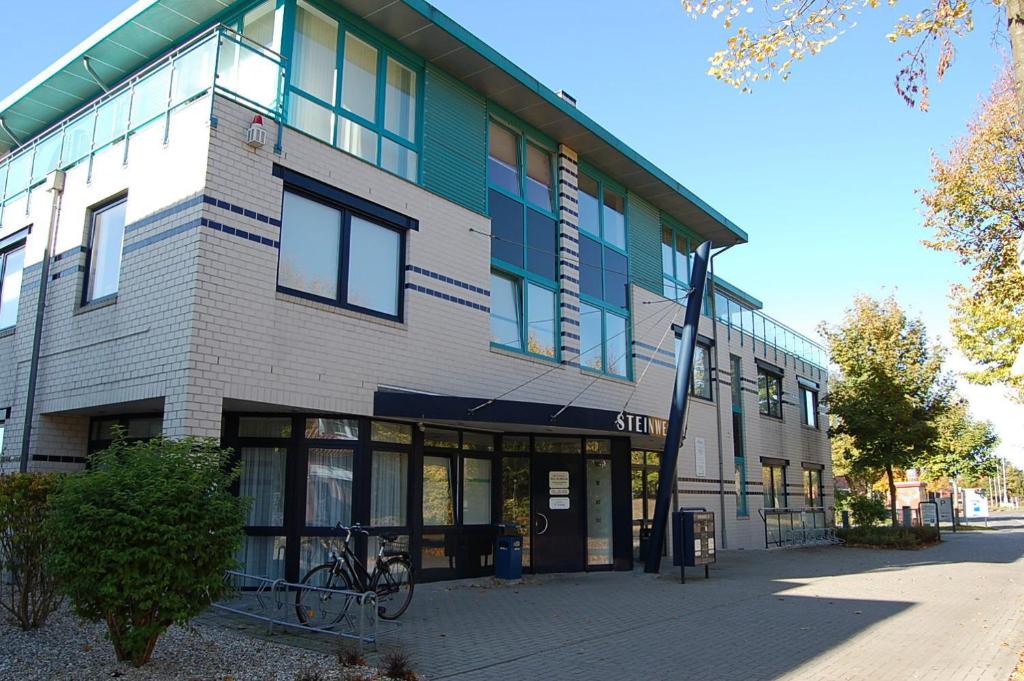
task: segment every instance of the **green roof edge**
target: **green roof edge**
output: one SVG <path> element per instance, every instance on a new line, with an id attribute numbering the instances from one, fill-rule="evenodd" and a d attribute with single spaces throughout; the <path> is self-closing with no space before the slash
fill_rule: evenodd
<path id="1" fill-rule="evenodd" d="M 401 0 L 408 6 L 493 63 L 550 104 L 596 134 L 607 143 L 649 172 L 720 223 L 744 242 L 750 240 L 747 233 L 687 188 L 579 110 L 565 101 L 553 91 L 475 35 L 425 0 Z"/>

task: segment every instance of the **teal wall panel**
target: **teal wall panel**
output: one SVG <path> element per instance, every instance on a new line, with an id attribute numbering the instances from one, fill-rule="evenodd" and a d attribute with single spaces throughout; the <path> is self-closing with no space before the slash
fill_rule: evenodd
<path id="1" fill-rule="evenodd" d="M 425 71 L 423 118 L 422 183 L 428 189 L 472 210 L 482 213 L 486 213 L 486 179 L 487 123 L 486 105 L 483 99 L 442 71 L 428 64 Z"/>
<path id="2" fill-rule="evenodd" d="M 632 283 L 658 294 L 663 294 L 661 259 L 660 255 L 661 227 L 658 209 L 631 193 L 627 202 L 629 234 L 630 276 Z"/>

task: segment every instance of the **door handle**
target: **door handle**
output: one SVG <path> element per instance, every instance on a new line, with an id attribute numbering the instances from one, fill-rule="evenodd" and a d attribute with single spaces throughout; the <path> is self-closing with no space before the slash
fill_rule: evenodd
<path id="1" fill-rule="evenodd" d="M 537 513 L 536 515 L 544 520 L 544 525 L 543 529 L 539 530 L 536 534 L 540 535 L 544 534 L 547 530 L 549 526 L 549 521 L 545 514 L 541 513 Z"/>

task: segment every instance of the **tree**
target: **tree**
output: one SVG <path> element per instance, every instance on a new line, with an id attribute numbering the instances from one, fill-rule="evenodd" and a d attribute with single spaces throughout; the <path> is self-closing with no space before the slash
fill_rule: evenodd
<path id="1" fill-rule="evenodd" d="M 764 17 L 755 16 L 755 4 L 748 0 L 682 0 L 683 7 L 694 19 L 709 14 L 715 19 L 721 18 L 725 29 L 731 32 L 725 47 L 711 55 L 709 74 L 747 92 L 753 83 L 777 77 L 788 80 L 793 64 L 818 53 L 855 25 L 857 16 L 865 9 L 875 9 L 884 4 L 879 0 L 781 0 L 765 5 Z M 903 14 L 886 38 L 893 43 L 903 40 L 911 41 L 911 48 L 902 53 L 895 83 L 897 91 L 908 105 L 928 109 L 928 60 L 938 48 L 935 72 L 940 81 L 955 59 L 955 40 L 974 29 L 976 4 L 970 0 L 921 0 L 913 14 Z M 988 4 L 998 16 L 1005 14 L 1012 55 L 1018 107 L 1024 112 L 1024 0 L 988 0 Z M 885 5 L 895 6 L 898 0 L 886 0 Z"/>
<path id="2" fill-rule="evenodd" d="M 827 405 L 835 420 L 829 435 L 849 436 L 852 446 L 847 449 L 847 463 L 854 472 L 884 471 L 888 482 L 891 519 L 897 525 L 894 469 L 912 467 L 921 456 L 933 448 L 938 436 L 935 422 L 944 412 L 951 386 L 941 373 L 944 354 L 940 346 L 930 346 L 922 321 L 908 318 L 893 297 L 881 302 L 862 295 L 856 298 L 838 328 L 822 325 L 820 331 L 829 344 L 830 356 L 840 372 L 831 379 Z"/>
<path id="3" fill-rule="evenodd" d="M 20 627 L 25 630 L 39 628 L 62 601 L 53 572 L 46 569 L 46 560 L 55 542 L 53 535 L 46 530 L 46 522 L 52 500 L 61 483 L 61 476 L 53 473 L 17 473 L 9 475 L 0 475 L 0 572 L 4 577 L 0 582 L 0 607 L 12 614 Z"/>
<path id="4" fill-rule="evenodd" d="M 1024 343 L 1024 273 L 1018 265 L 1017 248 L 1024 235 L 1024 118 L 1015 107 L 1009 75 L 1004 73 L 963 137 L 955 142 L 947 158 L 933 157 L 931 178 L 934 187 L 920 195 L 925 208 L 925 227 L 934 230 L 935 238 L 925 242 L 931 248 L 955 253 L 963 265 L 972 269 L 970 284 L 954 286 L 951 292 L 952 310 L 951 329 L 961 351 L 981 368 L 967 374 L 967 379 L 981 384 L 1004 384 L 1018 401 L 1024 402 L 1024 375 L 1014 375 L 1013 364 Z"/>
<path id="5" fill-rule="evenodd" d="M 171 624 L 183 625 L 226 590 L 222 573 L 235 565 L 234 556 L 241 544 L 247 504 L 229 491 L 238 471 L 229 466 L 231 451 L 218 448 L 215 440 L 172 440 L 160 438 L 128 445 L 121 428 L 108 449 L 93 456 L 89 470 L 67 478 L 52 505 L 50 528 L 58 540 L 52 550 L 51 564 L 76 613 L 89 621 L 105 621 L 117 658 L 140 667 L 148 661 L 158 639 Z"/>
<path id="6" fill-rule="evenodd" d="M 948 408 L 936 421 L 938 436 L 931 450 L 918 460 L 917 464 L 925 469 L 926 479 L 945 478 L 955 480 L 959 475 L 969 480 L 975 480 L 993 475 L 996 471 L 997 460 L 992 454 L 999 440 L 990 422 L 976 420 L 971 417 L 966 401 L 960 399 L 951 403 Z"/>

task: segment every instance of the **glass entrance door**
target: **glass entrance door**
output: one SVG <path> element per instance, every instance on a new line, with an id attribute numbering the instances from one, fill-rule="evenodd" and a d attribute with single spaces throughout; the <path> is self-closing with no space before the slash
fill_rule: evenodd
<path id="1" fill-rule="evenodd" d="M 532 468 L 532 543 L 533 567 L 535 572 L 570 572 L 584 570 L 584 539 L 586 535 L 582 502 L 584 484 L 581 454 L 543 454 L 535 455 Z"/>

